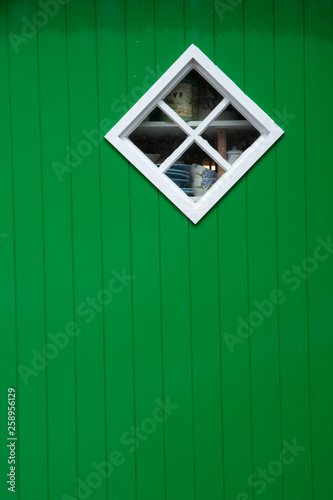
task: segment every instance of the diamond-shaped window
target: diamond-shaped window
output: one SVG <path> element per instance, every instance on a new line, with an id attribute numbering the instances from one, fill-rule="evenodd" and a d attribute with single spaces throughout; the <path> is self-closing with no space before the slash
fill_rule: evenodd
<path id="1" fill-rule="evenodd" d="M 278 139 L 284 132 L 218 68 L 193 44 L 166 72 L 106 135 L 107 139 L 170 200 L 196 224 L 246 172 Z"/>

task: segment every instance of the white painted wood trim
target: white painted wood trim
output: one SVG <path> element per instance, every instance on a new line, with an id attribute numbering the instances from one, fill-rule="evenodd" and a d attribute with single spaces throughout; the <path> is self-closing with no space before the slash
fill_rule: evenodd
<path id="1" fill-rule="evenodd" d="M 194 130 L 196 134 L 197 135 L 201 135 L 206 129 L 215 119 L 217 117 L 229 106 L 230 102 L 230 100 L 226 98 L 224 98 L 209 114 Z"/>
<path id="2" fill-rule="evenodd" d="M 162 100 L 157 103 L 157 104 L 160 109 L 171 119 L 188 135 L 192 135 L 193 131 L 193 129 L 168 105 Z"/>
<path id="3" fill-rule="evenodd" d="M 195 137 L 195 141 L 208 155 L 226 171 L 228 171 L 231 167 L 231 165 L 222 157 L 218 151 L 213 148 L 208 142 L 208 141 L 199 136 Z"/>

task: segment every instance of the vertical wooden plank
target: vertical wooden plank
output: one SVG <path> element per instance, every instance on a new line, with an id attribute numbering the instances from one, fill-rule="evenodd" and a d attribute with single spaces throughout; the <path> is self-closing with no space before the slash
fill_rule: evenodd
<path id="1" fill-rule="evenodd" d="M 190 276 L 191 287 L 190 292 L 192 312 L 191 316 L 193 371 L 193 400 L 195 471 L 195 489 L 197 499 L 203 499 L 208 496 L 216 498 L 223 498 L 223 488 L 221 398 L 220 373 L 220 351 L 219 328 L 218 291 L 217 273 L 210 270 L 217 270 L 217 253 L 216 208 L 214 208 L 208 216 L 196 227 L 190 226 Z M 203 263 L 208 262 L 208 267 Z"/>
<path id="2" fill-rule="evenodd" d="M 107 488 L 108 498 L 124 498 L 131 500 L 136 498 L 135 455 L 133 451 L 132 432 L 134 425 L 134 403 L 133 362 L 131 280 L 121 285 L 117 285 L 112 301 L 105 309 L 105 370 L 106 392 L 106 460 L 110 461 L 115 450 L 122 454 L 108 479 Z M 132 275 L 131 256 L 129 173 L 128 162 L 107 142 L 103 138 L 100 148 L 101 174 L 101 198 L 103 243 L 103 278 L 106 288 L 113 285 L 115 271 L 120 273 L 124 270 L 126 275 Z M 96 19 L 97 39 L 99 114 L 99 130 L 101 137 L 121 118 L 127 109 L 126 72 L 125 13 L 124 2 L 111 2 L 97 1 Z M 112 60 L 110 63 L 110 51 L 112 51 Z"/>
<path id="3" fill-rule="evenodd" d="M 247 482 L 252 473 L 251 385 L 249 339 L 244 337 L 241 323 L 248 318 L 247 218 L 246 213 L 246 179 L 244 176 L 220 202 L 218 208 L 218 223 L 219 281 L 221 335 L 221 352 L 222 362 L 221 371 L 223 406 L 223 442 L 225 498 L 246 499 L 252 498 L 252 489 Z M 243 3 L 233 6 L 222 2 L 215 2 L 215 24 L 216 64 L 244 91 L 244 58 Z"/>
<path id="4" fill-rule="evenodd" d="M 164 463 L 164 427 L 162 422 L 151 423 L 152 416 L 157 404 L 156 399 L 163 400 L 166 396 L 163 391 L 161 319 L 160 314 L 160 294 L 159 237 L 158 193 L 156 188 L 133 167 L 130 167 L 130 214 L 131 220 L 133 273 L 135 277 L 133 284 L 133 318 L 135 393 L 135 414 L 137 471 L 137 500 L 165 498 Z M 154 18 L 153 1 L 139 2 L 128 0 L 126 4 L 126 33 L 128 72 L 128 94 L 136 100 L 144 93 L 142 85 L 148 72 L 146 67 L 155 68 L 154 27 Z"/>
<path id="5" fill-rule="evenodd" d="M 193 43 L 209 57 L 213 60 L 214 54 L 214 48 L 212 43 L 214 39 L 214 4 L 212 3 L 195 0 L 184 0 L 185 30 L 185 36 L 186 48 Z"/>
<path id="6" fill-rule="evenodd" d="M 295 440 L 302 450 L 297 457 L 291 457 L 291 462 L 285 464 L 283 472 L 283 498 L 288 499 L 301 498 L 308 499 L 312 498 L 311 446 L 310 437 L 308 340 L 307 335 L 307 297 L 305 280 L 295 281 L 293 266 L 301 264 L 306 256 L 305 200 L 304 113 L 303 0 L 291 2 L 285 1 L 275 2 L 275 119 L 285 132 L 283 139 L 278 144 L 276 150 L 276 184 L 278 288 L 283 292 L 283 298 L 278 308 L 280 337 L 281 387 L 282 447 L 285 442 L 292 444 Z"/>
<path id="7" fill-rule="evenodd" d="M 36 32 L 33 22 L 35 11 L 35 2 L 29 1 L 19 5 L 9 4 L 9 32 L 23 37 L 26 24 L 25 18 L 33 24 L 29 36 L 24 38 L 25 42 L 19 45 L 10 44 L 9 61 L 10 68 L 13 147 L 13 174 L 15 205 L 15 236 L 17 271 L 17 305 L 18 365 L 19 373 L 17 406 L 18 410 L 20 471 L 18 478 L 18 486 L 21 500 L 32 498 L 43 500 L 47 498 L 48 486 L 47 461 L 48 452 L 47 431 L 47 400 L 46 381 L 47 363 L 44 358 L 45 334 L 44 289 L 43 220 L 40 149 L 39 101 Z M 30 480 L 34 475 L 38 466 L 39 481 Z"/>
<path id="8" fill-rule="evenodd" d="M 189 260 L 191 315 L 192 347 L 192 365 L 194 437 L 195 475 L 195 492 L 197 500 L 209 498 L 223 499 L 222 434 L 221 407 L 220 360 L 219 312 L 217 261 L 217 206 L 198 224 L 194 225 L 189 221 Z M 214 61 L 214 24 L 213 5 L 203 1 L 185 1 L 185 9 L 186 47 L 193 42 L 209 57 Z"/>
<path id="9" fill-rule="evenodd" d="M 47 389 L 48 393 L 49 487 L 49 499 L 58 499 L 65 493 L 74 497 L 76 493 L 76 450 L 74 340 L 72 335 L 73 313 L 72 235 L 70 175 L 66 158 L 69 141 L 68 119 L 67 74 L 65 7 L 60 5 L 56 14 L 49 17 L 47 25 L 38 31 L 39 80 L 41 133 L 41 152 L 43 175 L 43 188 L 45 243 L 45 291 L 46 313 L 46 343 L 51 354 L 48 365 Z M 45 17 L 45 11 L 39 7 L 38 14 Z"/>
<path id="10" fill-rule="evenodd" d="M 70 2 L 66 5 L 68 40 L 70 134 L 72 190 L 74 268 L 75 320 L 80 325 L 80 333 L 76 338 L 77 428 L 78 480 L 85 482 L 90 475 L 96 473 L 96 465 L 106 460 L 105 446 L 104 351 L 103 311 L 109 297 L 103 291 L 101 252 L 100 189 L 99 158 L 94 131 L 98 126 L 96 71 L 95 18 L 94 1 L 90 0 L 81 4 Z M 87 481 L 86 485 L 93 500 L 105 497 L 106 493 L 105 479 L 100 476 L 100 481 Z M 78 495 L 83 495 L 84 487 L 79 485 Z"/>
<path id="11" fill-rule="evenodd" d="M 192 377 L 189 284 L 189 262 L 188 219 L 168 200 L 160 193 L 159 198 L 160 220 L 160 249 L 162 328 L 163 338 L 164 392 L 179 407 L 165 423 L 165 468 L 166 496 L 169 500 L 180 498 L 187 500 L 195 498 L 193 425 L 192 410 Z M 184 49 L 184 30 L 183 1 L 175 0 L 167 3 L 162 0 L 155 1 L 156 37 L 156 65 L 157 73 L 164 73 Z"/>
<path id="12" fill-rule="evenodd" d="M 174 499 L 179 498 L 190 499 L 195 497 L 193 422 L 191 342 L 189 286 L 188 243 L 187 221 L 183 215 L 178 212 L 176 208 L 170 207 L 170 202 L 161 197 L 160 201 L 161 219 L 161 253 L 162 327 L 164 343 L 164 393 L 178 407 L 172 416 L 165 422 L 165 466 L 167 498 Z"/>
<path id="13" fill-rule="evenodd" d="M 307 248 L 307 260 L 302 266 L 306 268 L 306 275 L 308 279 L 308 305 L 310 364 L 310 384 L 313 464 L 313 496 L 315 500 L 332 498 L 333 486 L 329 476 L 332 466 L 333 429 L 332 425 L 333 415 L 332 384 L 333 375 L 332 366 L 333 345 L 332 326 L 332 279 L 333 275 L 332 242 L 333 231 L 332 216 L 332 199 L 333 177 L 329 155 L 322 144 L 331 145 L 331 128 L 329 123 L 333 110 L 331 95 L 332 67 L 332 37 L 333 7 L 332 2 L 305 0 L 305 104 L 306 108 L 305 119 L 306 208 Z M 313 176 L 315 170 L 319 174 Z"/>
<path id="14" fill-rule="evenodd" d="M 249 285 L 249 326 L 250 332 L 251 368 L 253 450 L 253 476 L 249 479 L 253 490 L 254 498 L 271 499 L 281 499 L 282 491 L 282 476 L 279 470 L 281 464 L 272 469 L 270 465 L 274 460 L 278 460 L 281 452 L 280 383 L 278 322 L 274 291 L 277 287 L 276 250 L 275 152 L 273 148 L 248 172 L 248 201 L 247 208 Z M 274 107 L 273 30 L 273 2 L 258 0 L 255 4 L 245 1 L 245 68 L 246 72 L 245 92 L 270 116 Z M 260 476 L 263 469 L 267 471 L 266 478 Z"/>
<path id="15" fill-rule="evenodd" d="M 1 278 L 0 301 L 1 330 L 0 343 L 0 374 L 2 399 L 1 404 L 0 417 L 3 424 L 1 430 L 1 441 L 3 445 L 1 450 L 0 469 L 0 474 L 2 478 L 2 498 L 7 499 L 12 498 L 13 493 L 7 489 L 11 486 L 7 483 L 11 465 L 15 467 L 15 475 L 17 480 L 18 462 L 18 447 L 16 451 L 16 462 L 8 465 L 9 448 L 7 448 L 9 434 L 6 423 L 8 414 L 8 402 L 6 396 L 10 387 L 17 389 L 16 360 L 16 319 L 14 239 L 13 204 L 12 189 L 12 173 L 10 95 L 8 62 L 7 13 L 6 3 L 1 3 L 0 8 L 0 72 L 2 76 L 0 80 L 0 114 L 1 118 L 0 133 L 0 140 L 2 155 L 1 163 L 0 204 L 0 270 Z M 16 480 L 15 492 L 18 491 Z"/>

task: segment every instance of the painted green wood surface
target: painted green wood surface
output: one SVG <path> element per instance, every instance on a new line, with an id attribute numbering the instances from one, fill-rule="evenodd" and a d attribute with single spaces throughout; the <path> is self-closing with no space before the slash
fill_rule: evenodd
<path id="1" fill-rule="evenodd" d="M 333 251 L 328 244 L 333 236 L 333 170 L 330 156 L 332 103 L 333 9 L 332 0 L 217 0 L 114 0 L 52 1 L 12 0 L 0 3 L 0 106 L 1 128 L 0 234 L 1 304 L 0 499 L 47 500 L 89 499 L 96 500 L 332 500 L 333 494 L 331 475 L 333 464 L 333 320 L 332 313 Z M 285 135 L 197 226 L 192 224 L 102 137 L 192 42 L 198 46 L 284 129 Z M 6 415 L 8 386 L 17 390 L 17 494 L 7 491 L 8 456 Z M 161 406 L 169 401 L 172 406 L 164 415 Z M 40 355 L 48 344 L 46 363 Z M 281 300 L 273 302 L 278 288 Z M 281 452 L 287 459 L 282 469 Z"/>

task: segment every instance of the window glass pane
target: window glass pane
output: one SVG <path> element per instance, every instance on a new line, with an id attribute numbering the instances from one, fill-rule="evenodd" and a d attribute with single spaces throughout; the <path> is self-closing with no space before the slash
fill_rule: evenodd
<path id="1" fill-rule="evenodd" d="M 129 139 L 144 153 L 155 163 L 164 161 L 186 138 L 187 136 L 173 121 L 166 120 L 167 116 L 159 108 L 155 108 L 155 110 L 130 134 Z"/>
<path id="2" fill-rule="evenodd" d="M 260 132 L 243 116 L 231 105 L 221 113 L 202 134 L 202 137 L 208 141 L 211 146 L 215 149 L 232 165 L 260 136 Z"/>
<path id="3" fill-rule="evenodd" d="M 192 144 L 185 152 L 180 159 L 171 166 L 165 174 L 184 192 L 195 201 L 197 201 L 210 189 L 221 176 L 226 172 L 218 165 L 196 144 Z"/>
<path id="4" fill-rule="evenodd" d="M 222 95 L 195 70 L 191 70 L 181 82 L 177 84 L 173 90 L 165 97 L 164 101 L 185 121 L 190 121 L 189 125 L 195 128 L 216 106 L 223 99 Z"/>

